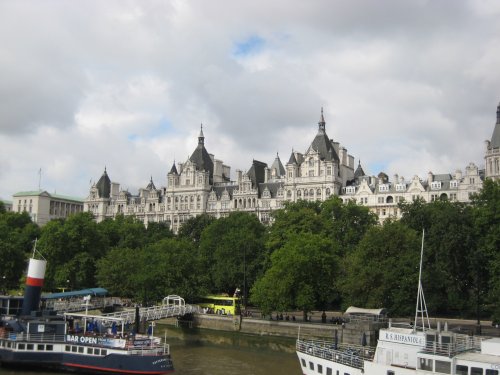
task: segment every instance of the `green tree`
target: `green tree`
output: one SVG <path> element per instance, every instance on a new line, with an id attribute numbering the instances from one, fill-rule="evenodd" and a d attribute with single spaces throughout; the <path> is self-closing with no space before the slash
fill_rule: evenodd
<path id="1" fill-rule="evenodd" d="M 187 238 L 198 244 L 199 244 L 203 230 L 213 222 L 216 219 L 206 213 L 193 217 L 184 222 L 180 228 L 178 234 L 179 238 Z"/>
<path id="2" fill-rule="evenodd" d="M 266 229 L 255 215 L 242 212 L 233 212 L 227 217 L 219 219 L 207 226 L 201 235 L 200 246 L 200 253 L 202 257 L 204 270 L 208 273 L 212 283 L 212 291 L 217 293 L 224 292 L 232 295 L 236 288 L 240 288 L 244 293 L 250 289 L 262 269 L 265 256 L 265 239 Z"/>
<path id="3" fill-rule="evenodd" d="M 45 280 L 47 289 L 62 288 L 81 289 L 95 286 L 94 274 L 96 261 L 106 253 L 107 247 L 102 235 L 98 230 L 91 214 L 87 212 L 72 215 L 65 220 L 52 220 L 43 227 L 39 243 L 39 250 L 47 260 L 47 267 Z"/>
<path id="4" fill-rule="evenodd" d="M 6 291 L 10 289 L 18 289 L 20 286 L 20 280 L 24 272 L 27 268 L 27 264 L 26 260 L 33 249 L 34 241 L 39 235 L 39 227 L 31 221 L 28 213 L 4 212 L 0 214 L 0 260 L 0 280 L 1 284 L 0 291 Z"/>
<path id="5" fill-rule="evenodd" d="M 411 313 L 416 303 L 415 299 L 417 294 L 420 250 L 420 238 L 417 232 L 409 228 L 401 222 L 387 220 L 384 225 L 370 228 L 364 237 L 355 249 L 347 255 L 345 263 L 346 272 L 342 282 L 342 287 L 344 298 L 344 307 L 351 305 L 372 308 L 386 308 L 395 316 L 407 315 Z"/>
<path id="6" fill-rule="evenodd" d="M 125 248 L 139 248 L 145 245 L 147 241 L 147 231 L 143 223 L 133 216 L 125 216 L 121 214 L 112 219 L 106 219 L 98 224 L 98 229 L 106 243 L 108 248 L 116 247 Z M 155 225 L 152 225 L 155 232 L 159 228 Z M 170 236 L 166 232 L 167 237 Z"/>
<path id="7" fill-rule="evenodd" d="M 271 265 L 260 279 L 254 285 L 251 291 L 251 301 L 260 307 L 264 314 L 268 314 L 273 311 L 284 311 L 292 309 L 302 309 L 305 318 L 309 312 L 315 309 L 326 309 L 337 296 L 337 278 L 339 267 L 339 248 L 324 235 L 317 233 L 301 233 L 290 236 L 287 242 L 280 248 L 274 251 L 271 256 Z"/>
<path id="8" fill-rule="evenodd" d="M 418 232 L 425 231 L 424 266 L 423 282 L 426 294 L 427 305 L 431 311 L 442 314 L 459 314 L 463 316 L 471 313 L 476 309 L 471 294 L 474 288 L 474 272 L 471 266 L 470 260 L 471 255 L 477 253 L 476 243 L 474 234 L 471 207 L 462 203 L 438 200 L 427 204 L 420 200 L 417 201 L 400 205 L 403 215 L 401 222 Z"/>
<path id="9" fill-rule="evenodd" d="M 481 308 L 484 300 L 487 308 L 495 321 L 500 321 L 500 307 L 498 303 L 500 299 L 500 189 L 500 181 L 495 181 L 488 179 L 483 182 L 482 190 L 477 194 L 472 197 L 473 215 L 474 226 L 476 242 L 476 251 L 469 255 L 473 275 L 474 285 L 474 291 L 477 309 L 476 314 L 479 323 L 481 312 Z"/>

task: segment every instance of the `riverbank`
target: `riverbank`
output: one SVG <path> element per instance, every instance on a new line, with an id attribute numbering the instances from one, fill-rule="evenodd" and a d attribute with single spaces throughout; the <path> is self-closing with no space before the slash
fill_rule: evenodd
<path id="1" fill-rule="evenodd" d="M 364 343 L 368 345 L 376 346 L 377 331 L 386 324 L 385 322 L 359 321 L 352 323 L 338 324 L 290 321 L 280 320 L 268 320 L 250 317 L 230 316 L 225 316 L 209 314 L 194 314 L 190 320 L 179 320 L 175 318 L 162 319 L 158 323 L 168 326 L 182 327 L 186 330 L 195 330 L 200 329 L 207 330 L 231 332 L 247 335 L 252 335 L 263 337 L 285 338 L 294 340 L 299 336 L 303 338 L 310 338 L 330 340 L 337 338 L 338 342 L 358 345 Z"/>

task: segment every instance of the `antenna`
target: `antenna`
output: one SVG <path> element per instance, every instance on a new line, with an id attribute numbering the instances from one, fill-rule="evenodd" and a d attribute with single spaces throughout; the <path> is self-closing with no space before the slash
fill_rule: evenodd
<path id="1" fill-rule="evenodd" d="M 422 235 L 422 239 L 421 252 L 419 272 L 419 277 L 417 297 L 416 310 L 415 315 L 414 326 L 413 330 L 416 331 L 417 326 L 418 314 L 421 313 L 422 329 L 424 332 L 426 328 L 425 317 L 427 321 L 427 329 L 430 329 L 430 323 L 423 290 L 422 285 L 422 271 L 423 255 L 424 243 L 425 231 L 423 228 Z"/>
<path id="2" fill-rule="evenodd" d="M 40 168 L 38 172 L 39 176 L 38 189 L 40 192 L 41 188 L 41 179 L 42 169 Z"/>

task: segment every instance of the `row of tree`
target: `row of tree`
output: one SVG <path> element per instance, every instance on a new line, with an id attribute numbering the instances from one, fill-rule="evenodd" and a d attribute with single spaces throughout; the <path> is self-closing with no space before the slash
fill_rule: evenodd
<path id="1" fill-rule="evenodd" d="M 411 316 L 415 307 L 422 236 L 425 232 L 423 271 L 423 284 L 429 313 L 467 317 L 500 317 L 500 183 L 486 180 L 481 194 L 473 197 L 470 205 L 446 201 L 438 201 L 428 204 L 420 200 L 400 204 L 402 220 L 386 220 L 382 226 L 366 207 L 351 202 L 344 204 L 337 196 L 323 202 L 302 201 L 285 204 L 284 208 L 273 213 L 273 225 L 268 227 L 262 225 L 255 215 L 237 212 L 216 220 L 204 214 L 187 221 L 176 236 L 163 223 L 151 223 L 146 227 L 131 216 L 96 223 L 90 213 L 81 213 L 64 220 L 55 220 L 40 228 L 33 224 L 26 213 L 5 212 L 0 205 L 0 272 L 3 290 L 19 288 L 34 239 L 38 238 L 38 249 L 48 261 L 45 288 L 55 290 L 62 288 L 78 289 L 99 286 L 107 288 L 113 295 L 132 298 L 143 303 L 155 303 L 168 294 L 180 294 L 190 303 L 208 293 L 233 293 L 237 287 L 243 291 L 244 302 L 258 306 L 264 313 L 297 309 L 305 312 L 352 306 L 388 308 L 392 315 Z"/>

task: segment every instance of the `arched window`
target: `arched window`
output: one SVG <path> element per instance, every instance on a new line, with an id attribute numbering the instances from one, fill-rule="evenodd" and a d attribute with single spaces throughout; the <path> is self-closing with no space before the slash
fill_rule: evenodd
<path id="1" fill-rule="evenodd" d="M 308 195 L 308 191 L 306 188 L 304 191 L 304 197 L 307 197 Z"/>
<path id="2" fill-rule="evenodd" d="M 291 198 L 292 194 L 291 190 L 288 190 L 287 193 L 287 198 Z"/>
<path id="3" fill-rule="evenodd" d="M 331 193 L 330 188 L 327 188 L 326 191 L 326 195 L 327 197 L 331 195 Z"/>
<path id="4" fill-rule="evenodd" d="M 386 203 L 393 203 L 393 197 L 391 196 L 387 196 L 386 201 Z"/>

